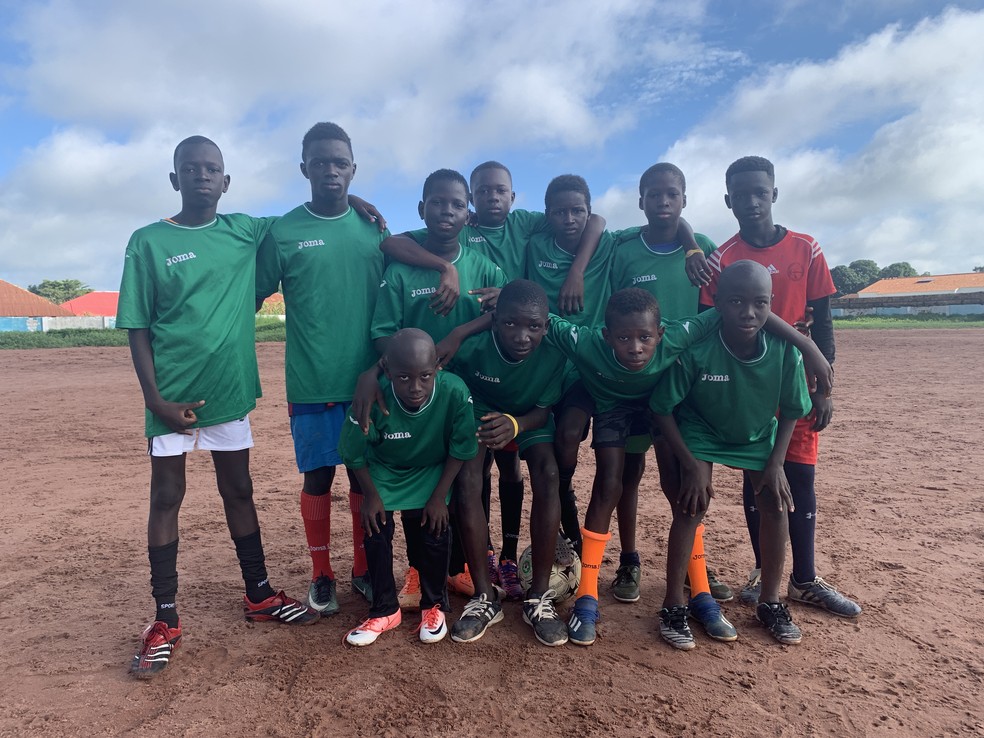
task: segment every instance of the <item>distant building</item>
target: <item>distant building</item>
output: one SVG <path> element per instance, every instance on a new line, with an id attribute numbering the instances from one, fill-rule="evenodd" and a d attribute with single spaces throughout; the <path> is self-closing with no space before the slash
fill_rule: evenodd
<path id="1" fill-rule="evenodd" d="M 844 317 L 852 315 L 907 315 L 925 313 L 946 315 L 979 314 L 984 313 L 984 273 L 963 273 L 959 274 L 933 275 L 882 279 L 852 295 L 834 299 L 831 304 L 833 317 Z"/>
<path id="2" fill-rule="evenodd" d="M 963 273 L 959 274 L 931 275 L 916 277 L 894 278 L 882 279 L 856 293 L 858 298 L 872 298 L 944 295 L 984 291 L 984 273 Z"/>
<path id="3" fill-rule="evenodd" d="M 0 280 L 0 331 L 22 331 L 29 330 L 33 331 L 42 329 L 42 319 L 52 317 L 71 317 L 70 312 L 42 297 L 3 280 Z"/>
<path id="4" fill-rule="evenodd" d="M 117 307 L 119 295 L 119 291 L 93 291 L 62 303 L 61 307 L 67 310 L 72 314 L 78 316 L 90 316 L 115 317 L 117 313 Z"/>

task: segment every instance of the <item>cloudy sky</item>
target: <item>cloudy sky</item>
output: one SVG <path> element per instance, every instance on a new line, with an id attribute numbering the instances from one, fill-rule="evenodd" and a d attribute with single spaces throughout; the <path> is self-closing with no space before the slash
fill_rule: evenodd
<path id="1" fill-rule="evenodd" d="M 78 278 L 97 289 L 117 289 L 125 244 L 133 229 L 180 209 L 167 178 L 176 141 L 199 132 L 221 144 L 232 183 L 221 210 L 279 215 L 308 198 L 309 190 L 298 169 L 301 136 L 316 121 L 341 123 L 353 139 L 358 172 L 351 190 L 377 204 L 395 231 L 416 227 L 420 183 L 436 167 L 453 167 L 467 174 L 476 163 L 495 157 L 513 170 L 518 206 L 542 210 L 542 193 L 553 175 L 571 172 L 585 176 L 592 188 L 595 209 L 615 228 L 641 224 L 637 188 L 639 174 L 655 161 L 673 161 L 687 173 L 689 222 L 720 244 L 737 229 L 723 202 L 725 167 L 738 156 L 757 153 L 772 158 L 777 168 L 776 222 L 818 237 L 832 266 L 867 257 L 882 265 L 904 260 L 932 274 L 967 271 L 984 262 L 984 97 L 979 80 L 984 64 L 984 3 L 893 0 L 642 2 L 635 0 L 468 3 L 451 0 L 364 0 L 353 2 L 226 0 L 161 2 L 46 0 L 0 2 L 0 278 L 25 286 L 46 279 Z"/>

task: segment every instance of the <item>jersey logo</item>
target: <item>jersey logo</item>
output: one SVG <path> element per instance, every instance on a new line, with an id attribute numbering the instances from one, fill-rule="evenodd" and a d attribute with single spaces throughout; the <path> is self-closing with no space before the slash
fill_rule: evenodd
<path id="1" fill-rule="evenodd" d="M 570 329 L 570 336 L 573 343 L 577 345 L 578 337 L 578 326 L 572 325 Z"/>
<path id="2" fill-rule="evenodd" d="M 482 236 L 468 236 L 468 243 L 487 243 L 486 239 Z"/>
<path id="3" fill-rule="evenodd" d="M 701 376 L 700 381 L 709 382 L 730 382 L 730 376 L 727 374 L 709 374 L 705 373 Z"/>
<path id="4" fill-rule="evenodd" d="M 415 298 L 421 296 L 430 295 L 436 293 L 436 288 L 433 287 L 429 288 L 423 288 L 415 289 L 411 291 L 411 298 Z"/>
<path id="5" fill-rule="evenodd" d="M 538 263 L 539 268 L 558 270 L 560 268 L 556 262 L 551 262 L 540 260 Z"/>
<path id="6" fill-rule="evenodd" d="M 804 275 L 804 269 L 802 264 L 794 263 L 787 268 L 787 275 L 791 281 L 799 281 Z"/>
<path id="7" fill-rule="evenodd" d="M 648 275 L 642 275 L 637 277 L 633 277 L 631 283 L 633 286 L 640 283 L 653 282 L 657 281 L 657 275 L 650 274 Z"/>
<path id="8" fill-rule="evenodd" d="M 194 252 L 188 252 L 188 253 L 176 255 L 166 259 L 166 266 L 171 266 L 176 264 L 182 262 L 197 258 Z"/>
<path id="9" fill-rule="evenodd" d="M 387 285 L 387 281 L 383 279 L 379 286 L 381 288 L 385 287 Z"/>
<path id="10" fill-rule="evenodd" d="M 774 265 L 770 263 L 770 264 L 767 268 L 770 275 L 774 275 L 779 273 L 779 271 Z"/>
<path id="11" fill-rule="evenodd" d="M 392 433 L 384 433 L 383 435 L 384 439 L 389 440 L 395 440 L 408 439 L 412 438 L 411 432 L 394 432 Z"/>
<path id="12" fill-rule="evenodd" d="M 491 383 L 500 383 L 500 378 L 496 377 L 493 377 L 482 374 L 479 370 L 475 370 L 474 376 L 483 381 Z"/>
<path id="13" fill-rule="evenodd" d="M 325 242 L 319 238 L 315 240 L 310 240 L 302 241 L 298 242 L 298 250 L 318 246 L 324 246 Z"/>

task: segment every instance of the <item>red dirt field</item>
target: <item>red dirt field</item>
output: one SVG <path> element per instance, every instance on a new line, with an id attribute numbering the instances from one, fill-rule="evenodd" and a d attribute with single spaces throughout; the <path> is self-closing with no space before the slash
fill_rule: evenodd
<path id="1" fill-rule="evenodd" d="M 172 666 L 150 683 L 136 682 L 125 671 L 152 609 L 145 538 L 149 475 L 138 386 L 125 348 L 0 351 L 0 475 L 4 497 L 0 515 L 0 625 L 2 629 L 0 735 L 283 735 L 382 736 L 943 735 L 984 735 L 984 589 L 981 578 L 984 514 L 981 419 L 984 412 L 978 365 L 984 353 L 984 330 L 839 331 L 835 420 L 823 437 L 819 474 L 818 571 L 862 603 L 866 611 L 855 623 L 797 604 L 791 607 L 805 637 L 801 647 L 778 647 L 754 621 L 752 610 L 734 602 L 723 607 L 741 634 L 734 645 L 712 642 L 697 628 L 698 649 L 689 653 L 674 652 L 655 633 L 655 614 L 662 597 L 667 508 L 649 465 L 640 500 L 640 548 L 644 563 L 643 598 L 632 606 L 617 603 L 603 590 L 599 641 L 590 649 L 536 645 L 516 603 L 506 604 L 506 619 L 476 644 L 423 646 L 415 639 L 416 616 L 366 650 L 343 647 L 341 637 L 363 617 L 367 605 L 350 592 L 351 540 L 345 488 L 335 496 L 334 538 L 342 613 L 311 628 L 247 625 L 240 614 L 241 580 L 206 454 L 193 455 L 181 523 L 179 604 L 185 632 L 184 646 Z M 266 394 L 254 415 L 253 475 L 273 585 L 302 598 L 310 573 L 297 500 L 299 489 L 285 409 L 281 343 L 258 346 Z M 707 535 L 709 561 L 737 589 L 752 565 L 735 473 L 719 471 Z M 594 468 L 586 445 L 578 478 L 582 508 Z M 617 535 L 609 547 L 601 578 L 610 580 L 618 557 Z"/>

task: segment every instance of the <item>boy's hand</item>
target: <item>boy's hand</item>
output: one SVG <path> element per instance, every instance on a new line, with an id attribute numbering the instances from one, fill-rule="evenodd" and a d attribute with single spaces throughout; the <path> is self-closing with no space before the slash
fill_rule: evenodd
<path id="1" fill-rule="evenodd" d="M 793 323 L 793 327 L 805 336 L 810 337 L 810 329 L 814 322 L 813 311 L 813 306 L 807 306 L 805 310 L 804 317 L 800 320 Z"/>
<path id="2" fill-rule="evenodd" d="M 583 274 L 570 269 L 561 288 L 558 298 L 558 305 L 561 315 L 568 315 L 582 312 L 584 308 L 584 283 Z"/>
<path id="3" fill-rule="evenodd" d="M 364 531 L 370 531 L 374 534 L 379 534 L 382 527 L 385 523 L 385 511 L 378 493 L 373 493 L 363 492 L 360 508 L 360 516 Z"/>
<path id="4" fill-rule="evenodd" d="M 698 460 L 695 466 L 683 470 L 679 495 L 677 501 L 678 508 L 684 513 L 693 517 L 699 512 L 704 512 L 708 509 L 710 501 L 715 495 L 711 480 L 710 465 Z"/>
<path id="5" fill-rule="evenodd" d="M 834 382 L 834 372 L 830 364 L 818 350 L 802 352 L 808 387 L 811 395 L 818 393 L 830 398 Z"/>
<path id="6" fill-rule="evenodd" d="M 511 420 L 501 413 L 495 412 L 480 417 L 484 424 L 479 426 L 477 434 L 480 443 L 494 450 L 498 450 L 503 448 L 518 435 Z"/>
<path id="7" fill-rule="evenodd" d="M 685 267 L 686 273 L 691 283 L 696 287 L 701 287 L 710 283 L 711 279 L 711 270 L 702 251 L 699 252 L 695 251 L 692 255 L 686 258 Z"/>
<path id="8" fill-rule="evenodd" d="M 358 422 L 364 434 L 368 434 L 372 407 L 374 404 L 378 406 L 383 414 L 388 416 L 389 414 L 378 378 L 377 369 L 373 367 L 359 375 L 352 402 L 351 414 Z"/>
<path id="9" fill-rule="evenodd" d="M 348 195 L 348 204 L 364 219 L 371 223 L 373 222 L 377 223 L 378 230 L 382 232 L 386 230 L 386 222 L 375 206 L 359 197 L 354 195 Z"/>
<path id="10" fill-rule="evenodd" d="M 814 410 L 814 418 L 812 426 L 812 430 L 819 432 L 825 429 L 829 424 L 832 418 L 833 412 L 833 402 L 830 396 L 819 392 L 811 394 Z"/>
<path id="11" fill-rule="evenodd" d="M 189 403 L 177 403 L 161 400 L 160 403 L 149 409 L 173 432 L 185 435 L 191 435 L 190 426 L 197 422 L 197 417 L 194 410 L 204 405 L 205 400 Z"/>
<path id="12" fill-rule="evenodd" d="M 450 332 L 446 337 L 436 344 L 436 350 L 438 361 L 438 367 L 443 368 L 447 366 L 461 347 L 462 341 L 454 330 Z"/>
<path id="13" fill-rule="evenodd" d="M 427 526 L 429 531 L 433 536 L 438 537 L 442 536 L 449 526 L 449 511 L 443 497 L 432 495 L 423 509 L 421 520 L 421 527 Z"/>
<path id="14" fill-rule="evenodd" d="M 437 315 L 446 316 L 453 308 L 460 297 L 460 289 L 458 271 L 453 264 L 448 263 L 441 273 L 439 285 L 429 304 L 430 309 Z"/>
<path id="15" fill-rule="evenodd" d="M 482 312 L 488 312 L 494 309 L 501 288 L 493 287 L 471 289 L 468 294 L 473 295 L 477 295 L 482 308 Z"/>
<path id="16" fill-rule="evenodd" d="M 754 475 L 752 479 L 754 493 L 757 497 L 765 488 L 773 490 L 778 498 L 780 512 L 794 512 L 794 507 L 789 485 L 781 462 L 775 463 L 769 462 L 757 480 Z"/>

